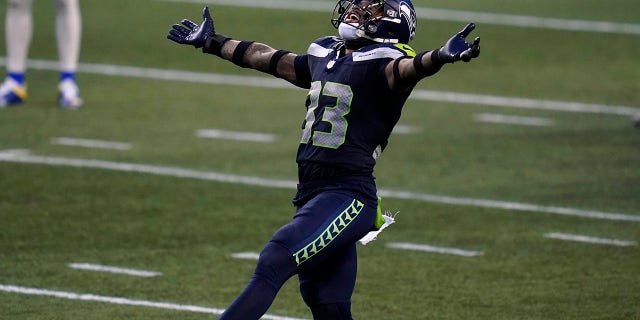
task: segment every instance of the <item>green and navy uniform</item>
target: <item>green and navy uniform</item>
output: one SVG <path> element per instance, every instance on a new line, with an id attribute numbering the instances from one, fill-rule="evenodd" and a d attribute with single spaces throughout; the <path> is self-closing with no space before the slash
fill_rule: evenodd
<path id="1" fill-rule="evenodd" d="M 302 134 L 296 160 L 298 164 L 299 178 L 298 190 L 293 202 L 297 209 L 292 221 L 277 231 L 262 251 L 254 274 L 248 286 L 220 319 L 256 319 L 266 311 L 280 288 L 291 276 L 298 274 L 303 298 L 312 311 L 315 319 L 351 319 L 350 301 L 355 285 L 357 269 L 356 242 L 374 228 L 378 203 L 376 187 L 373 173 L 376 159 L 386 146 L 390 135 L 401 114 L 401 110 L 411 90 L 398 94 L 389 88 L 385 72 L 386 67 L 393 59 L 416 56 L 408 45 L 372 44 L 345 56 L 343 39 L 335 37 L 324 37 L 313 42 L 305 55 L 297 55 L 295 63 L 298 85 L 309 89 L 306 104 L 307 111 L 302 126 Z"/>

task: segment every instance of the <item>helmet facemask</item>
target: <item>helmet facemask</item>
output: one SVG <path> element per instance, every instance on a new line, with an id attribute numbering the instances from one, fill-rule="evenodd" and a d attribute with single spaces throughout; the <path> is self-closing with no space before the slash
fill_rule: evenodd
<path id="1" fill-rule="evenodd" d="M 379 43 L 408 43 L 415 36 L 416 20 L 415 12 L 411 3 L 409 0 L 400 1 L 396 0 L 339 0 L 335 7 L 331 21 L 333 26 L 339 29 L 344 29 L 346 24 L 356 29 L 355 32 L 349 32 L 349 35 Z"/>

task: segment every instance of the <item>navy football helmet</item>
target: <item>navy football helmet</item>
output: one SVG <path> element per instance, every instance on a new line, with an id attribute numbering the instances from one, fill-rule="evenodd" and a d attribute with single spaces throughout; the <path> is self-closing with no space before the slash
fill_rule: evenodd
<path id="1" fill-rule="evenodd" d="M 414 38 L 416 30 L 416 17 L 415 10 L 410 0 L 339 0 L 335 7 L 331 21 L 334 28 L 339 28 L 340 24 L 345 22 L 353 11 L 359 11 L 358 14 L 361 18 L 358 26 L 349 23 L 357 29 L 356 33 L 358 37 L 381 43 L 402 43 L 407 44 Z"/>

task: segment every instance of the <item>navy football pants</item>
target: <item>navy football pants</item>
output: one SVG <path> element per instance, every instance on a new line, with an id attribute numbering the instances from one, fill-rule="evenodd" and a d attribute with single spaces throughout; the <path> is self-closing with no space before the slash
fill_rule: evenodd
<path id="1" fill-rule="evenodd" d="M 255 272 L 244 290 L 221 316 L 219 320 L 257 320 L 268 310 L 281 286 L 293 275 L 298 274 L 301 295 L 313 314 L 314 320 L 351 320 L 350 302 L 356 281 L 357 265 L 356 242 L 372 229 L 376 216 L 376 201 L 363 199 L 352 192 L 340 191 L 328 191 L 319 194 L 298 209 L 292 221 L 278 230 L 261 252 Z"/>

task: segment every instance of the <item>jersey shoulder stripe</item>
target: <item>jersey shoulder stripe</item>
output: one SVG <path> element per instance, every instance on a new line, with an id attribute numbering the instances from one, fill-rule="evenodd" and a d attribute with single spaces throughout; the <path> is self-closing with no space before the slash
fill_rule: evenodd
<path id="1" fill-rule="evenodd" d="M 365 61 L 377 59 L 396 59 L 402 57 L 415 57 L 415 52 L 412 48 L 405 44 L 397 44 L 393 45 L 389 44 L 381 44 L 383 45 L 378 45 L 366 47 L 360 50 L 353 53 L 353 61 Z"/>
<path id="2" fill-rule="evenodd" d="M 324 58 L 334 51 L 334 49 L 337 44 L 343 42 L 340 38 L 332 36 L 328 36 L 326 37 L 320 38 L 314 41 L 308 48 L 307 53 L 312 56 L 320 58 Z"/>

